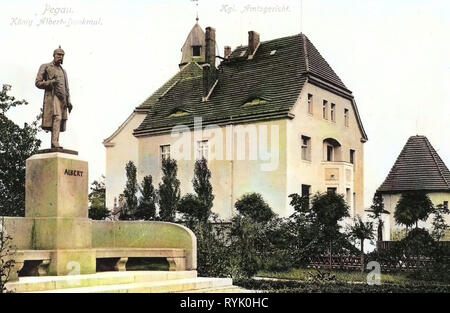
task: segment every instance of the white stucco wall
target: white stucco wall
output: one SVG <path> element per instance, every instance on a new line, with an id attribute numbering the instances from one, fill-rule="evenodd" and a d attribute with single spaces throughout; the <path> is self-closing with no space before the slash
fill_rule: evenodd
<path id="1" fill-rule="evenodd" d="M 137 167 L 138 161 L 138 140 L 133 135 L 133 130 L 137 128 L 145 118 L 145 114 L 141 114 L 133 113 L 116 132 L 104 142 L 106 149 L 106 177 L 105 181 L 106 189 L 106 207 L 112 211 L 114 204 L 114 197 L 118 200 L 118 196 L 123 192 L 126 181 L 126 177 L 125 166 L 128 161 L 133 161 Z"/>
<path id="2" fill-rule="evenodd" d="M 307 82 L 298 101 L 291 111 L 296 117 L 288 122 L 288 187 L 288 193 L 301 193 L 301 184 L 311 185 L 311 193 L 326 191 L 328 187 L 336 187 L 338 193 L 346 195 L 346 188 L 350 188 L 350 197 L 347 201 L 350 207 L 350 212 L 353 217 L 355 214 L 364 215 L 364 145 L 361 141 L 362 136 L 351 101 Z M 336 162 L 324 162 L 326 158 L 323 142 L 325 138 L 333 138 L 341 144 L 340 153 Z M 311 137 L 311 161 L 304 161 L 301 157 L 301 135 Z M 331 121 L 330 108 L 328 112 L 328 120 L 323 119 L 322 108 L 323 100 L 327 100 L 329 107 L 333 102 L 336 107 L 335 122 Z M 308 113 L 308 94 L 313 94 L 313 114 Z M 349 127 L 345 126 L 344 119 L 344 109 L 349 109 Z M 355 164 L 350 164 L 350 149 L 355 150 Z M 332 180 L 326 175 L 328 171 L 336 175 L 336 179 Z M 353 192 L 356 196 L 356 209 L 353 204 Z M 346 171 L 350 170 L 350 176 Z"/>
<path id="3" fill-rule="evenodd" d="M 193 193 L 192 181 L 198 140 L 208 140 L 209 152 L 208 166 L 212 175 L 211 181 L 215 197 L 213 211 L 219 214 L 221 218 L 228 219 L 232 217 L 235 203 L 244 193 L 251 192 L 261 193 L 270 206 L 279 214 L 283 216 L 287 215 L 286 172 L 286 156 L 285 152 L 286 134 L 286 120 L 277 120 L 275 121 L 261 122 L 244 125 L 233 125 L 213 127 L 209 126 L 201 132 L 200 130 L 181 132 L 177 135 L 166 134 L 139 138 L 139 154 L 138 181 L 147 175 L 152 175 L 156 189 L 162 177 L 160 147 L 164 145 L 171 145 L 171 156 L 177 160 L 178 170 L 178 177 L 182 194 Z M 267 145 L 266 151 L 277 151 L 277 160 L 272 165 L 270 159 L 265 160 L 261 155 L 258 143 L 262 138 Z M 238 133 L 242 133 L 242 127 L 251 133 L 255 130 L 256 140 L 251 140 L 247 137 L 239 137 Z M 174 147 L 183 140 L 186 144 L 188 150 L 179 150 L 182 154 L 176 155 Z M 277 140 L 271 140 L 272 131 L 276 132 Z M 246 152 L 240 156 L 239 151 Z M 268 134 L 266 142 L 265 130 Z M 252 153 L 256 151 L 256 158 Z"/>

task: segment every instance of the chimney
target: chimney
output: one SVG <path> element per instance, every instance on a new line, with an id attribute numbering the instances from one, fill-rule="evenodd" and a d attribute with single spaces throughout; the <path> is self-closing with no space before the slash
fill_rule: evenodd
<path id="1" fill-rule="evenodd" d="M 208 95 L 216 79 L 216 68 L 215 66 L 216 52 L 215 29 L 211 27 L 207 27 L 205 33 L 205 64 L 202 65 L 203 69 L 203 96 L 202 101 L 207 101 Z"/>
<path id="2" fill-rule="evenodd" d="M 259 44 L 260 40 L 260 36 L 257 32 L 253 31 L 249 31 L 248 34 L 249 34 L 248 39 L 248 53 L 249 55 L 253 55 L 255 51 Z"/>
<path id="3" fill-rule="evenodd" d="M 211 27 L 207 27 L 206 29 L 205 36 L 205 62 L 210 64 L 212 70 L 213 69 L 215 68 L 215 61 L 216 57 L 215 53 L 216 49 L 215 33 L 215 29 Z"/>
<path id="4" fill-rule="evenodd" d="M 228 59 L 231 54 L 232 50 L 231 52 L 231 47 L 229 46 L 225 46 L 224 49 L 224 58 L 227 59 Z"/>

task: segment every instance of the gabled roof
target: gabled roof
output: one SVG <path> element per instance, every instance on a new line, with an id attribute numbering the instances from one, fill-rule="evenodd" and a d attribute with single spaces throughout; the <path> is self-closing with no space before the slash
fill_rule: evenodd
<path id="1" fill-rule="evenodd" d="M 418 190 L 433 191 L 450 191 L 450 172 L 444 163 L 425 136 L 411 136 L 408 140 L 383 184 L 379 187 L 378 191 L 389 193 Z"/>
<path id="2" fill-rule="evenodd" d="M 252 58 L 248 58 L 247 46 L 241 46 L 235 49 L 227 60 L 222 61 L 217 72 L 217 81 L 208 97 L 208 101 L 203 101 L 203 79 L 200 71 L 188 79 L 181 79 L 168 91 L 156 101 L 148 100 L 146 106 L 149 110 L 147 117 L 135 132 L 135 136 L 142 136 L 170 131 L 172 127 L 179 124 L 192 125 L 195 117 L 202 117 L 202 124 L 227 124 L 231 122 L 242 122 L 281 118 L 292 118 L 290 111 L 299 97 L 304 85 L 308 81 L 319 84 L 351 100 L 353 106 L 356 113 L 363 140 L 367 140 L 367 136 L 361 123 L 353 96 L 336 74 L 305 35 L 301 34 L 292 36 L 261 42 Z M 174 107 L 180 107 L 193 113 L 187 116 L 168 118 Z M 258 105 L 244 106 L 249 100 L 258 98 L 267 100 Z"/>

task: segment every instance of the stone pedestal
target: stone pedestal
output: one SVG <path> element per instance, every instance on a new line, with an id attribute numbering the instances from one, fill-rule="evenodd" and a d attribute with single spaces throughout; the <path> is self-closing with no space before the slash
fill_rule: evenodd
<path id="1" fill-rule="evenodd" d="M 25 217 L 35 219 L 32 233 L 33 248 L 37 250 L 53 250 L 49 267 L 49 275 L 87 274 L 95 273 L 96 267 L 95 251 L 91 249 L 92 224 L 88 217 L 88 162 L 81 160 L 77 155 L 57 152 L 55 153 L 35 154 L 26 161 L 26 200 Z"/>

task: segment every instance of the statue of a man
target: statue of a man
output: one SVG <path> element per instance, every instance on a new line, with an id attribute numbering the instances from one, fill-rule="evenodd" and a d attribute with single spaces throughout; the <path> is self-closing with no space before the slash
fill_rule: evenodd
<path id="1" fill-rule="evenodd" d="M 70 113 L 72 109 L 70 98 L 68 82 L 66 71 L 61 67 L 64 57 L 64 52 L 60 47 L 53 52 L 54 61 L 41 65 L 38 72 L 35 83 L 36 87 L 45 90 L 43 106 L 42 128 L 46 131 L 51 131 L 51 148 L 62 148 L 59 144 L 59 136 L 60 132 L 64 132 L 66 128 L 66 122 L 68 118 L 67 110 Z"/>

